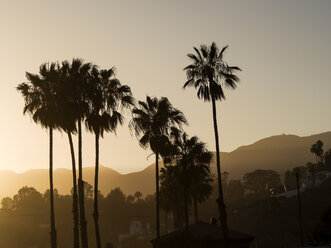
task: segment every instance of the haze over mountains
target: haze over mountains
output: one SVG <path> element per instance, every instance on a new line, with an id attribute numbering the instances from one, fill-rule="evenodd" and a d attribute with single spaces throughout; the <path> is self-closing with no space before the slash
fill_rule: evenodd
<path id="1" fill-rule="evenodd" d="M 222 171 L 228 171 L 232 179 L 240 179 L 246 173 L 258 169 L 272 169 L 277 171 L 282 174 L 288 169 L 298 166 L 304 165 L 308 162 L 316 160 L 310 152 L 310 146 L 318 140 L 322 140 L 324 144 L 324 151 L 331 149 L 331 132 L 323 133 L 304 137 L 300 137 L 295 135 L 282 135 L 272 136 L 258 141 L 250 145 L 242 146 L 231 152 L 221 152 L 221 161 Z M 155 185 L 155 175 L 154 164 L 151 164 L 143 170 L 136 172 L 125 174 L 121 174 L 110 168 L 102 166 L 100 167 L 99 182 L 101 192 L 106 196 L 114 187 L 119 187 L 127 194 L 132 194 L 137 191 L 141 191 L 145 195 L 154 193 Z M 49 187 L 48 176 L 48 169 L 42 169 L 38 170 L 32 170 L 22 173 L 17 173 L 10 171 L 0 171 L 0 198 L 7 196 L 11 197 L 17 193 L 18 189 L 25 185 L 34 187 L 39 191 L 43 193 Z M 54 185 L 58 190 L 60 194 L 69 194 L 72 187 L 72 174 L 70 169 L 56 169 L 54 172 Z M 84 170 L 84 180 L 93 185 L 94 179 L 94 167 L 86 167 Z M 215 163 L 212 163 L 212 172 L 216 173 Z"/>

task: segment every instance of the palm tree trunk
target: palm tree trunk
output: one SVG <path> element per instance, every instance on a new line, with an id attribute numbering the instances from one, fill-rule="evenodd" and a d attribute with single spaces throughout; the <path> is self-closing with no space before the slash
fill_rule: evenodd
<path id="1" fill-rule="evenodd" d="M 188 197 L 187 192 L 188 190 L 187 183 L 188 185 L 187 180 L 187 166 L 185 160 L 184 163 L 184 179 L 183 177 L 184 183 L 184 206 L 185 222 L 185 226 L 186 230 L 188 230 L 189 222 L 188 205 Z"/>
<path id="2" fill-rule="evenodd" d="M 224 243 L 225 241 L 225 248 L 229 248 L 228 237 L 227 216 L 224 201 L 222 183 L 221 175 L 220 160 L 219 138 L 218 135 L 217 119 L 216 114 L 216 104 L 215 99 L 212 95 L 212 103 L 213 119 L 215 136 L 216 152 L 216 157 L 217 173 L 218 181 L 219 199 L 217 200 L 219 211 L 219 217 L 223 233 Z"/>
<path id="3" fill-rule="evenodd" d="M 84 248 L 88 248 L 87 227 L 87 223 L 85 215 L 84 194 L 84 184 L 83 180 L 82 161 L 82 135 L 81 124 L 81 120 L 79 120 L 78 123 L 78 149 L 79 169 L 78 187 L 79 193 L 79 201 L 80 217 L 81 235 L 81 239 L 82 247 Z"/>
<path id="4" fill-rule="evenodd" d="M 157 248 L 159 247 L 160 235 L 160 206 L 159 187 L 159 155 L 157 151 L 156 153 L 156 163 L 155 167 L 156 177 L 156 234 L 157 244 Z"/>
<path id="5" fill-rule="evenodd" d="M 74 226 L 73 230 L 74 236 L 74 248 L 79 248 L 79 229 L 78 227 L 79 223 L 79 219 L 78 200 L 77 184 L 76 171 L 76 165 L 75 158 L 74 149 L 71 132 L 69 131 L 67 131 L 69 142 L 71 154 L 72 164 L 73 187 L 73 216 Z"/>
<path id="6" fill-rule="evenodd" d="M 49 129 L 49 171 L 50 191 L 50 212 L 51 232 L 50 231 L 51 238 L 51 248 L 56 248 L 57 246 L 57 241 L 55 225 L 55 221 L 54 204 L 53 184 L 53 130 L 51 126 Z"/>
<path id="7" fill-rule="evenodd" d="M 99 133 L 95 133 L 95 144 L 96 154 L 95 161 L 95 173 L 94 192 L 94 211 L 93 215 L 95 224 L 95 230 L 96 238 L 97 248 L 101 248 L 101 240 L 99 227 L 98 216 L 99 218 L 98 205 L 98 185 L 99 165 Z"/>
<path id="8" fill-rule="evenodd" d="M 165 234 L 169 233 L 168 232 L 168 212 L 169 211 L 165 210 Z"/>
<path id="9" fill-rule="evenodd" d="M 194 209 L 195 223 L 199 222 L 198 221 L 198 209 L 197 198 L 195 195 L 193 200 L 194 202 Z"/>

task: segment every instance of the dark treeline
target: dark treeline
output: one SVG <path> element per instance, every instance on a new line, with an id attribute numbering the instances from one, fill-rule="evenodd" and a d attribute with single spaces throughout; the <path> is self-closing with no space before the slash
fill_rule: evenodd
<path id="1" fill-rule="evenodd" d="M 49 247 L 49 207 L 50 195 L 48 190 L 42 194 L 32 187 L 25 186 L 21 188 L 15 196 L 3 198 L 1 202 L 2 206 L 0 216 L 0 224 L 1 228 L 0 239 L 0 247 Z M 128 234 L 130 221 L 135 220 L 141 221 L 143 226 L 149 225 L 151 233 L 155 227 L 155 195 L 148 195 L 144 197 L 139 191 L 132 195 L 125 195 L 120 188 L 114 188 L 105 196 L 99 192 L 100 227 L 103 238 L 102 248 L 108 242 L 112 242 L 117 248 L 118 234 Z M 73 234 L 72 223 L 72 195 L 60 195 L 55 188 L 54 190 L 55 216 L 57 221 L 56 227 L 61 247 L 72 247 L 72 238 Z M 88 223 L 93 223 L 94 197 L 93 187 L 89 184 L 85 184 L 85 198 L 86 216 Z M 88 236 L 91 240 L 95 239 L 94 225 L 87 225 Z M 96 247 L 95 243 L 91 241 L 90 247 Z"/>

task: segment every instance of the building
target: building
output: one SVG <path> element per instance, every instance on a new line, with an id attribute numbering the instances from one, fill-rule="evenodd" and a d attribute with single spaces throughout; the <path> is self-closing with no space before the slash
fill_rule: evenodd
<path id="1" fill-rule="evenodd" d="M 159 248 L 211 248 L 220 248 L 224 246 L 224 241 L 221 228 L 214 224 L 210 224 L 203 222 L 199 222 L 189 226 L 187 230 L 186 228 L 176 230 L 160 237 L 160 241 Z M 229 248 L 248 248 L 251 241 L 253 241 L 254 237 L 250 235 L 231 230 L 230 229 L 228 234 L 229 242 Z M 156 238 L 150 241 L 154 248 L 157 248 Z"/>

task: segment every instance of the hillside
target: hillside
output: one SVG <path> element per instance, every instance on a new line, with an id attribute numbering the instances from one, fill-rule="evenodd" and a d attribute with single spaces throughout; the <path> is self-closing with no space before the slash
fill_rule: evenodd
<path id="1" fill-rule="evenodd" d="M 268 247 L 272 248 L 283 247 L 299 247 L 300 238 L 299 229 L 298 202 L 297 196 L 290 198 L 281 198 L 276 202 L 267 204 L 263 201 L 241 209 L 234 213 L 229 213 L 229 224 L 230 228 L 254 235 L 256 238 L 253 242 L 252 247 Z M 309 238 L 319 223 L 323 213 L 327 210 L 331 203 L 331 196 L 330 192 L 331 184 L 331 178 L 322 184 L 306 191 L 301 194 L 303 226 L 304 243 L 309 244 Z"/>
<path id="2" fill-rule="evenodd" d="M 229 153 L 221 152 L 221 162 L 222 170 L 230 173 L 231 178 L 240 178 L 247 172 L 257 169 L 274 169 L 281 173 L 288 169 L 298 166 L 304 165 L 310 161 L 314 161 L 314 157 L 310 152 L 311 145 L 320 139 L 324 142 L 324 150 L 331 149 L 331 132 L 328 132 L 304 137 L 292 135 L 281 135 L 269 137 L 258 141 L 250 145 L 240 147 Z M 155 180 L 154 163 L 143 170 L 137 172 L 126 174 L 121 174 L 108 167 L 100 166 L 100 189 L 103 194 L 107 194 L 111 189 L 118 186 L 127 194 L 132 194 L 137 191 L 141 191 L 144 195 L 154 193 Z M 48 169 L 41 169 L 39 170 L 30 170 L 24 173 L 16 173 L 9 171 L 0 171 L 0 198 L 7 196 L 12 196 L 16 193 L 18 189 L 25 185 L 34 187 L 43 193 L 48 187 Z M 58 169 L 54 171 L 54 186 L 58 189 L 60 194 L 65 194 L 69 193 L 72 186 L 72 180 L 71 171 L 67 169 Z M 94 171 L 94 167 L 86 167 L 84 170 L 84 180 L 93 185 Z M 217 171 L 213 162 L 212 167 L 213 172 Z"/>

